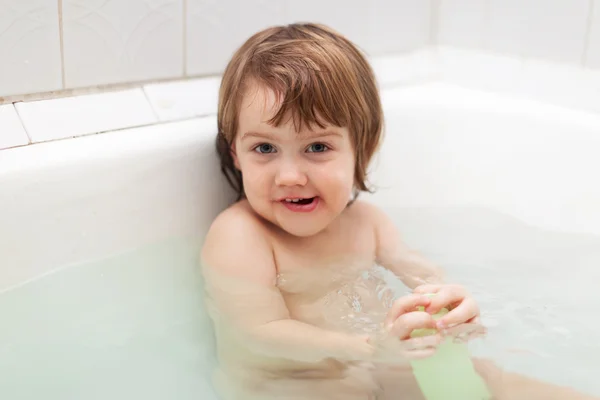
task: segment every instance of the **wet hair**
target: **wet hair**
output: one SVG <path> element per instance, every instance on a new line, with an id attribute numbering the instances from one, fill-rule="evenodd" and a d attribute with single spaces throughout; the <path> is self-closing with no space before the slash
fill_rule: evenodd
<path id="1" fill-rule="evenodd" d="M 291 118 L 298 132 L 304 126 L 325 128 L 326 124 L 348 128 L 355 155 L 354 198 L 362 191 L 371 191 L 366 182 L 367 168 L 381 141 L 383 126 L 383 113 L 377 84 L 371 67 L 362 53 L 352 42 L 327 26 L 309 23 L 271 27 L 254 34 L 236 51 L 224 71 L 219 92 L 217 149 L 222 171 L 240 199 L 244 197 L 242 173 L 235 167 L 231 147 L 237 135 L 241 102 L 250 84 L 255 83 L 262 87 L 272 90 L 280 101 L 278 110 L 269 123 L 277 127 Z"/>

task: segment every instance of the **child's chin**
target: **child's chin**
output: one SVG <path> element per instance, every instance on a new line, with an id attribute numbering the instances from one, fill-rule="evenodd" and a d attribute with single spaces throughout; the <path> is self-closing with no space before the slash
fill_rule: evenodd
<path id="1" fill-rule="evenodd" d="M 281 226 L 280 225 L 281 229 L 285 230 L 288 234 L 299 237 L 310 237 L 315 235 L 319 233 L 328 226 L 325 224 L 297 224 L 291 223 L 289 224 L 285 224 L 285 226 Z"/>

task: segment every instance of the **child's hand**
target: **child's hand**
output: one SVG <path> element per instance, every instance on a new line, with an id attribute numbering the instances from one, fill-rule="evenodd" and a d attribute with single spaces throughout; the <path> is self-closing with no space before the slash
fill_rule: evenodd
<path id="1" fill-rule="evenodd" d="M 438 320 L 436 326 L 439 329 L 444 329 L 466 323 L 480 324 L 480 310 L 474 298 L 470 296 L 466 289 L 459 285 L 422 285 L 413 290 L 416 295 L 436 294 L 430 298 L 430 303 L 425 307 L 425 311 L 430 314 L 434 314 L 446 307 L 449 311 L 447 314 Z"/>
<path id="2" fill-rule="evenodd" d="M 431 298 L 417 294 L 413 294 L 397 299 L 388 313 L 384 322 L 389 338 L 379 343 L 378 353 L 380 354 L 380 361 L 391 361 L 427 357 L 433 354 L 441 341 L 441 337 L 439 333 L 434 332 L 430 335 L 421 337 L 411 338 L 411 333 L 417 329 L 436 329 L 436 323 L 430 314 L 426 312 L 418 311 L 417 307 L 421 306 L 427 308 L 431 302 Z"/>

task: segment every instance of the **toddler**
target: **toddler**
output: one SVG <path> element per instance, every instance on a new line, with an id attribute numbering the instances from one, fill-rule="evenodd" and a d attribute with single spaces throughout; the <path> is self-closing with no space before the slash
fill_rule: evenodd
<path id="1" fill-rule="evenodd" d="M 237 202 L 217 216 L 208 233 L 201 255 L 209 309 L 216 332 L 219 366 L 213 381 L 223 399 L 313 399 L 423 399 L 407 361 L 414 357 L 424 357 L 433 353 L 442 335 L 479 331 L 479 309 L 474 299 L 460 286 L 445 283 L 441 270 L 405 245 L 392 222 L 378 208 L 357 199 L 360 192 L 368 191 L 367 168 L 382 139 L 383 115 L 379 93 L 372 69 L 360 51 L 346 38 L 325 26 L 314 24 L 294 24 L 266 29 L 253 35 L 237 50 L 224 72 L 219 95 L 217 147 L 223 172 L 240 197 Z M 477 367 L 499 399 L 573 399 L 580 395 L 501 372 L 489 362 L 476 361 Z M 376 265 L 393 272 L 413 293 L 393 300 Z M 410 338 L 411 331 L 421 328 L 438 328 L 439 334 L 421 338 Z M 446 307 L 452 310 L 436 323 L 430 315 Z M 425 306 L 425 312 L 416 311 L 418 306 Z"/>

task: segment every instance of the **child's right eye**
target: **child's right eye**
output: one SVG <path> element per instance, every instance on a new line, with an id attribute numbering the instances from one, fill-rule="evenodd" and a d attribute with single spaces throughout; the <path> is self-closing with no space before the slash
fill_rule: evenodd
<path id="1" fill-rule="evenodd" d="M 264 143 L 255 147 L 254 150 L 255 151 L 259 153 L 271 153 L 275 152 L 275 148 L 271 144 L 265 143 Z"/>

